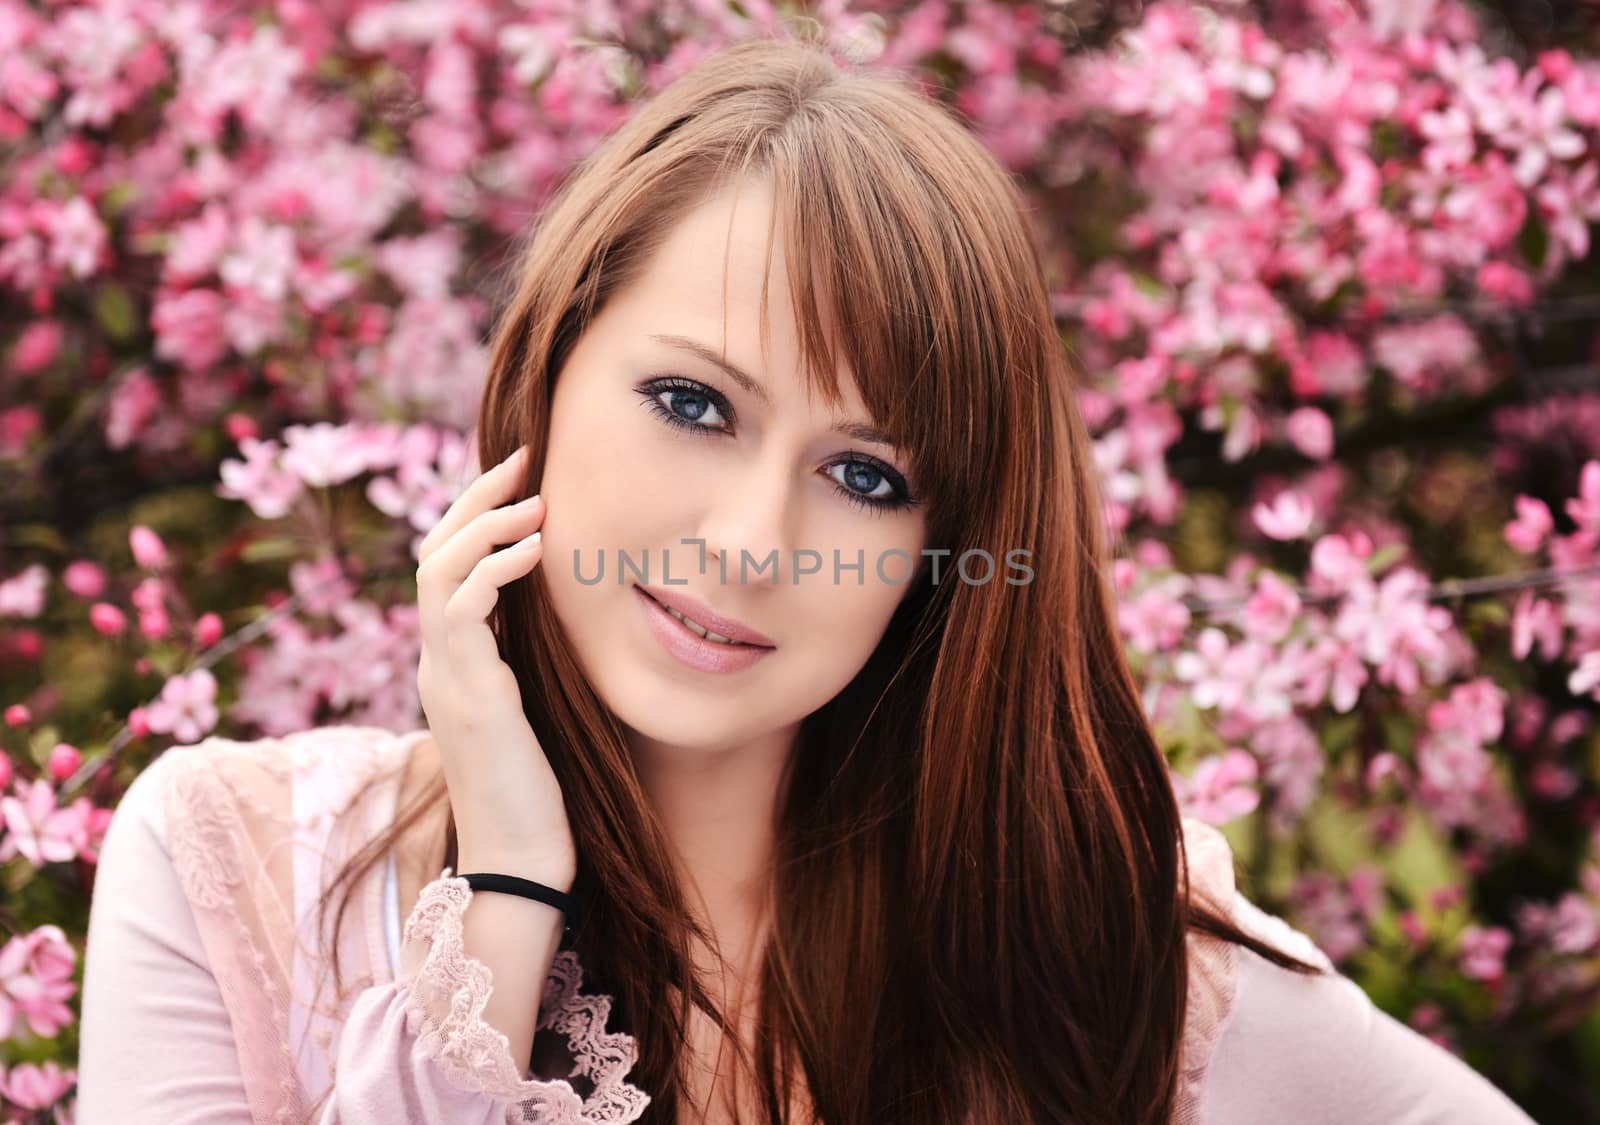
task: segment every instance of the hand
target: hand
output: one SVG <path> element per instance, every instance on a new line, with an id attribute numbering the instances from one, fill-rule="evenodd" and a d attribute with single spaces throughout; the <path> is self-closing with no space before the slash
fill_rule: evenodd
<path id="1" fill-rule="evenodd" d="M 500 587 L 532 571 L 543 555 L 539 534 L 546 512 L 541 496 L 500 507 L 520 490 L 529 454 L 526 446 L 482 474 L 458 497 L 420 545 L 417 579 L 421 640 L 417 687 L 446 779 L 462 861 L 535 880 L 568 892 L 576 876 L 576 850 L 558 782 L 524 712 L 517 677 L 502 659 L 487 617 L 497 602 Z"/>

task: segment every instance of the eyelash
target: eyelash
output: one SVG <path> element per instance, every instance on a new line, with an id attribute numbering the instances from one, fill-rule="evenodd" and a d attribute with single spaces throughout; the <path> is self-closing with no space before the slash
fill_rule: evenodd
<path id="1" fill-rule="evenodd" d="M 732 431 L 698 424 L 675 414 L 659 397 L 672 390 L 705 398 L 732 426 L 736 416 L 726 398 L 710 387 L 696 381 L 677 377 L 652 381 L 637 389 L 644 404 L 669 425 L 692 433 L 705 435 L 726 434 Z M 903 478 L 886 463 L 869 456 L 860 454 L 834 462 L 833 465 L 862 464 L 880 474 L 895 489 L 896 497 L 888 499 L 870 498 L 835 481 L 835 488 L 847 501 L 875 515 L 910 508 L 920 502 L 918 498 L 911 496 Z"/>

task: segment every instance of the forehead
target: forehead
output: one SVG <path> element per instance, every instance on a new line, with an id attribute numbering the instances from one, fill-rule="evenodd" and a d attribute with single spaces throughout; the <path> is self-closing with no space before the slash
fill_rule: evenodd
<path id="1" fill-rule="evenodd" d="M 774 399 L 781 401 L 805 392 L 800 335 L 789 282 L 785 232 L 776 215 L 771 189 L 759 179 L 723 187 L 688 211 L 668 232 L 626 296 L 631 309 L 627 328 L 643 337 L 660 334 L 692 337 L 721 353 L 726 343 L 726 357 L 766 386 Z M 835 346 L 836 376 L 848 416 L 865 417 L 862 401 L 843 352 Z M 766 351 L 763 355 L 761 304 L 763 283 L 767 286 Z M 825 323 L 832 340 L 838 340 L 831 323 Z"/>

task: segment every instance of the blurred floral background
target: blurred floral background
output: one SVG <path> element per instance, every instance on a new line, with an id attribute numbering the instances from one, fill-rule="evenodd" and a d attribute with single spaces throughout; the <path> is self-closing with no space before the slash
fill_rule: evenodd
<path id="1" fill-rule="evenodd" d="M 1122 627 L 1187 812 L 1220 826 L 1237 850 L 1241 890 L 1308 933 L 1387 1011 L 1463 1056 L 1543 1122 L 1600 1122 L 1600 299 L 1590 245 L 1600 205 L 1600 46 L 1577 5 L 1401 0 L 1234 3 L 844 3 L 426 0 L 0 0 L 0 1057 L 0 1121 L 71 1121 L 82 949 L 99 840 L 128 781 L 169 745 L 347 722 L 417 727 L 414 547 L 478 467 L 471 439 L 490 323 L 529 221 L 572 165 L 643 97 L 725 42 L 778 30 L 825 40 L 842 59 L 908 70 L 961 111 L 1030 197 L 1116 527 Z"/>

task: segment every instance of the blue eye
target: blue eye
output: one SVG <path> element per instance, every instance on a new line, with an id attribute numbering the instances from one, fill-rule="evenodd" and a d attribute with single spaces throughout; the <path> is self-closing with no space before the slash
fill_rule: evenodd
<path id="1" fill-rule="evenodd" d="M 720 415 L 731 426 L 732 411 L 721 397 L 709 388 L 684 380 L 669 380 L 654 383 L 641 391 L 647 404 L 666 422 L 685 429 L 728 433 L 725 428 L 702 421 L 708 414 Z"/>
<path id="2" fill-rule="evenodd" d="M 688 432 L 706 435 L 731 435 L 736 416 L 727 400 L 714 389 L 692 380 L 672 377 L 653 380 L 638 389 L 644 404 L 669 425 Z M 921 502 L 912 496 L 901 475 L 885 463 L 863 454 L 833 462 L 829 467 L 829 478 L 839 486 L 835 490 L 848 501 L 874 514 L 905 509 Z M 832 470 L 841 467 L 848 469 L 843 480 L 833 475 Z M 722 425 L 705 422 L 709 415 L 722 420 Z"/>
<path id="3" fill-rule="evenodd" d="M 889 472 L 872 461 L 850 459 L 836 462 L 830 468 L 830 478 L 840 483 L 839 492 L 849 501 L 867 509 L 886 510 L 901 510 L 916 502 L 909 497 L 903 485 L 898 485 L 890 479 Z M 831 475 L 831 470 L 842 467 L 846 469 L 844 481 Z"/>

